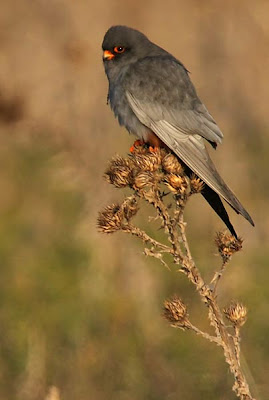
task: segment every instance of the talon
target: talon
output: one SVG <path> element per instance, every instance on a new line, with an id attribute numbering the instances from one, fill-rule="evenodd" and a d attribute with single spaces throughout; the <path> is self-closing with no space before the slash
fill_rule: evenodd
<path id="1" fill-rule="evenodd" d="M 134 152 L 136 147 L 144 146 L 145 142 L 141 140 L 136 140 L 130 148 L 130 152 L 132 153 Z"/>
<path id="2" fill-rule="evenodd" d="M 142 140 L 137 140 L 134 142 L 134 146 L 139 147 L 137 146 L 142 146 L 146 143 Z"/>
<path id="3" fill-rule="evenodd" d="M 157 153 L 159 149 L 160 148 L 156 146 L 154 147 L 150 146 L 149 148 L 149 152 L 153 153 Z"/>

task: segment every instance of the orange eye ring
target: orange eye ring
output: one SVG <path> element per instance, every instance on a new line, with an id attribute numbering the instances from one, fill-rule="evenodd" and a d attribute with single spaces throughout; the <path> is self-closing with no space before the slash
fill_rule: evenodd
<path id="1" fill-rule="evenodd" d="M 117 47 L 113 47 L 115 48 L 113 49 L 115 53 L 120 54 L 125 52 L 125 48 L 122 46 L 115 46 Z"/>

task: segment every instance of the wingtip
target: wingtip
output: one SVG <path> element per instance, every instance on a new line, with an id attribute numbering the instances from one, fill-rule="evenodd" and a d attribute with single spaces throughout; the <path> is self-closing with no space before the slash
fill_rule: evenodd
<path id="1" fill-rule="evenodd" d="M 248 220 L 250 224 L 254 227 L 255 227 L 254 221 L 253 220 L 247 211 L 244 209 L 244 212 L 242 214 L 246 220 Z"/>
<path id="2" fill-rule="evenodd" d="M 252 226 L 255 227 L 255 225 L 254 221 L 250 218 L 250 220 L 249 221 Z"/>

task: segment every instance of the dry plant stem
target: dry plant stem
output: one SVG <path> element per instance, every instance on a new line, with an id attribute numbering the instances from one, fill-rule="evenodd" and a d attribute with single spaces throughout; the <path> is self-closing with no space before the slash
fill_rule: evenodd
<path id="1" fill-rule="evenodd" d="M 184 258 L 184 256 L 181 250 L 180 243 L 180 238 L 178 232 L 175 228 L 175 226 L 174 222 L 170 216 L 166 206 L 165 205 L 161 199 L 160 195 L 158 191 L 155 192 L 156 196 L 156 200 L 152 203 L 157 210 L 159 215 L 162 219 L 165 226 L 169 234 L 169 238 L 172 245 L 174 255 L 174 259 L 176 263 L 182 263 Z"/>
<path id="2" fill-rule="evenodd" d="M 234 326 L 234 330 L 235 332 L 233 338 L 235 350 L 236 356 L 239 364 L 240 366 L 240 330 L 238 326 Z"/>
<path id="3" fill-rule="evenodd" d="M 182 241 L 186 252 L 186 254 L 189 260 L 192 260 L 192 258 L 190 250 L 187 239 L 185 232 L 186 223 L 184 222 L 183 213 L 183 209 L 182 212 L 179 213 L 179 219 L 178 219 L 181 232 Z"/>
<path id="4" fill-rule="evenodd" d="M 225 358 L 227 363 L 229 364 L 230 370 L 234 374 L 235 381 L 233 389 L 238 397 L 242 400 L 254 400 L 250 392 L 249 387 L 240 365 L 239 358 L 239 352 L 236 348 L 234 341 L 230 340 L 230 336 L 224 323 L 223 319 L 222 314 L 214 296 L 208 296 L 209 316 L 212 323 L 215 327 L 216 335 L 221 338 Z"/>
<path id="5" fill-rule="evenodd" d="M 154 247 L 158 247 L 163 252 L 172 253 L 173 255 L 173 252 L 171 248 L 170 247 L 163 244 L 150 237 L 148 234 L 137 227 L 130 224 L 128 224 L 122 228 L 122 231 L 126 233 L 130 233 L 135 236 L 143 240 L 143 242 L 152 244 Z"/>
<path id="6" fill-rule="evenodd" d="M 225 238 L 225 234 L 219 234 L 218 238 L 219 248 L 223 261 L 220 271 L 216 272 L 211 282 L 211 286 L 206 284 L 192 257 L 186 234 L 186 225 L 184 221 L 183 214 L 186 203 L 191 195 L 201 190 L 202 186 L 196 178 L 188 181 L 188 177 L 179 176 L 180 169 L 177 160 L 170 155 L 165 164 L 160 164 L 162 154 L 148 154 L 143 148 L 139 158 L 132 158 L 135 168 L 131 169 L 129 159 L 118 159 L 113 161 L 106 174 L 109 182 L 118 187 L 129 186 L 135 191 L 135 195 L 143 199 L 154 207 L 161 220 L 169 241 L 172 245 L 166 245 L 157 241 L 149 236 L 146 232 L 131 224 L 130 220 L 137 211 L 134 198 L 127 198 L 121 206 L 117 205 L 108 206 L 99 216 L 99 228 L 106 233 L 111 233 L 119 230 L 134 235 L 153 248 L 145 248 L 145 254 L 157 258 L 166 266 L 161 253 L 167 253 L 172 255 L 174 263 L 180 265 L 180 269 L 194 285 L 202 300 L 207 307 L 209 320 L 215 331 L 215 336 L 210 335 L 193 326 L 187 318 L 186 305 L 179 299 L 175 299 L 170 303 L 166 303 L 166 315 L 169 321 L 177 321 L 171 325 L 182 329 L 188 329 L 223 348 L 225 359 L 229 366 L 235 381 L 233 389 L 240 400 L 254 400 L 250 392 L 247 381 L 240 366 L 240 328 L 246 319 L 246 309 L 238 303 L 224 314 L 234 323 L 234 333 L 230 334 L 225 324 L 223 315 L 217 301 L 216 291 L 228 261 L 233 253 L 240 250 L 243 242 L 230 236 Z M 160 189 L 160 184 L 168 184 L 175 201 L 176 209 L 174 210 L 165 204 Z M 189 182 L 190 186 L 185 184 Z"/>
<path id="7" fill-rule="evenodd" d="M 239 361 L 239 341 L 236 341 L 237 345 L 232 341 L 230 339 L 229 334 L 225 325 L 221 311 L 218 305 L 214 294 L 207 284 L 206 285 L 199 271 L 196 267 L 189 248 L 185 229 L 186 225 L 183 219 L 183 211 L 179 216 L 179 225 L 182 242 L 186 255 L 182 257 L 182 251 L 180 248 L 178 257 L 182 265 L 181 271 L 185 273 L 189 279 L 195 286 L 203 301 L 209 307 L 209 318 L 212 325 L 215 328 L 216 336 L 224 351 L 225 358 L 235 379 L 235 383 L 233 389 L 241 400 L 254 400 L 251 394 L 245 377 L 241 369 Z M 175 253 L 178 251 L 179 243 L 173 243 L 178 237 L 176 227 L 170 222 L 168 231 Z M 166 214 L 168 212 L 164 204 L 162 202 L 162 206 L 159 205 L 159 210 L 163 215 L 166 222 L 167 220 Z"/>
<path id="8" fill-rule="evenodd" d="M 161 262 L 169 271 L 171 270 L 168 265 L 164 260 L 162 256 L 163 251 L 158 251 L 156 252 L 154 248 L 149 249 L 147 248 L 144 249 L 144 254 L 147 256 L 153 257 L 161 261 Z"/>
<path id="9" fill-rule="evenodd" d="M 223 274 L 226 268 L 228 261 L 229 260 L 224 260 L 226 261 L 223 261 L 221 268 L 219 271 L 215 272 L 214 276 L 211 281 L 210 283 L 213 285 L 213 293 L 216 293 L 218 285 Z"/>
<path id="10" fill-rule="evenodd" d="M 221 342 L 217 337 L 210 335 L 207 333 L 200 330 L 200 329 L 193 325 L 189 322 L 188 325 L 189 325 L 188 328 L 189 329 L 193 331 L 198 335 L 199 335 L 208 340 L 211 342 L 213 342 L 220 346 L 221 346 Z M 175 327 L 177 326 L 175 325 L 171 325 Z"/>
<path id="11" fill-rule="evenodd" d="M 217 336 L 220 340 L 223 348 L 226 361 L 229 365 L 235 379 L 235 383 L 233 389 L 241 400 L 253 400 L 245 377 L 241 369 L 239 358 L 239 342 L 237 339 L 235 344 L 231 341 L 226 327 L 223 320 L 222 314 L 216 300 L 216 298 L 210 289 L 204 282 L 194 263 L 194 262 L 190 253 L 185 231 L 185 224 L 180 223 L 180 227 L 182 236 L 182 241 L 185 247 L 187 254 L 187 265 L 188 271 L 187 275 L 192 282 L 194 283 L 204 302 L 209 308 L 209 318 L 211 323 L 214 327 Z M 186 267 L 186 262 L 184 266 Z"/>

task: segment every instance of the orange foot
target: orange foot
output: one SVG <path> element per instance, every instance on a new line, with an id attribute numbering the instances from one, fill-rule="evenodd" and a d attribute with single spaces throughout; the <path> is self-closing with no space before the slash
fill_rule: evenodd
<path id="1" fill-rule="evenodd" d="M 130 148 L 130 152 L 132 153 L 134 152 L 136 147 L 143 146 L 144 146 L 145 142 L 141 140 L 136 140 Z"/>
<path id="2" fill-rule="evenodd" d="M 153 153 L 157 153 L 160 148 L 161 147 L 156 146 L 152 147 L 151 145 L 149 148 L 149 152 Z"/>

